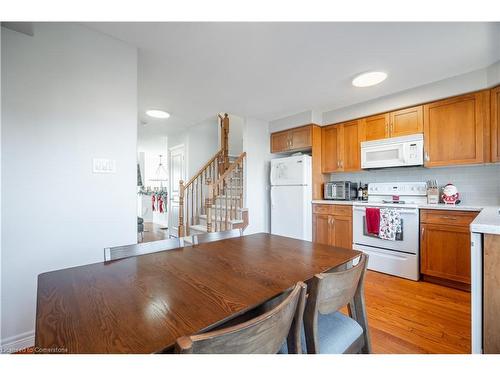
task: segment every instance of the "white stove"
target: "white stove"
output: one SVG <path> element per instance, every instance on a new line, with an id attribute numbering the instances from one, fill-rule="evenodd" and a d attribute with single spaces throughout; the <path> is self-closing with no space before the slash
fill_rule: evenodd
<path id="1" fill-rule="evenodd" d="M 419 213 L 418 206 L 427 202 L 427 188 L 425 182 L 399 182 L 395 183 L 371 183 L 368 187 L 368 201 L 353 202 L 353 249 L 363 251 L 369 255 L 368 268 L 377 271 L 415 280 L 419 280 Z M 366 211 L 367 207 L 393 209 L 399 211 L 401 219 L 401 231 L 395 240 L 382 239 L 375 235 L 367 233 L 366 226 Z"/>

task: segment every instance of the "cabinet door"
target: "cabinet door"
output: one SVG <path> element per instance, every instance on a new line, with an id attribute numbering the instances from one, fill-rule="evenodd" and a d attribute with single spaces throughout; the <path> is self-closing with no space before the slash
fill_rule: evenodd
<path id="1" fill-rule="evenodd" d="M 493 162 L 497 162 L 500 161 L 500 86 L 491 90 L 491 157 Z"/>
<path id="2" fill-rule="evenodd" d="M 360 171 L 360 130 L 358 125 L 358 121 L 352 121 L 342 124 L 342 131 L 341 135 L 342 147 L 340 147 L 342 154 L 340 158 L 340 166 L 343 171 Z"/>
<path id="3" fill-rule="evenodd" d="M 327 245 L 331 245 L 331 216 L 324 214 L 313 214 L 313 242 Z"/>
<path id="4" fill-rule="evenodd" d="M 340 127 L 337 125 L 331 125 L 322 129 L 322 145 L 321 149 L 322 157 L 322 173 L 329 173 L 339 171 L 340 167 L 340 161 L 339 157 L 340 151 L 340 142 L 339 131 Z"/>
<path id="5" fill-rule="evenodd" d="M 311 126 L 306 126 L 308 127 L 304 127 L 291 130 L 291 149 L 300 149 L 309 148 L 312 146 L 311 137 Z"/>
<path id="6" fill-rule="evenodd" d="M 481 163 L 485 161 L 483 136 L 488 115 L 489 101 L 489 92 L 482 91 L 424 105 L 424 130 L 425 152 L 425 165 L 429 167 L 462 164 Z"/>
<path id="7" fill-rule="evenodd" d="M 427 224 L 421 224 L 421 274 L 428 275 L 449 280 L 470 284 L 470 232 L 468 227 L 447 225 Z"/>
<path id="8" fill-rule="evenodd" d="M 290 133 L 288 132 L 279 132 L 277 133 L 273 133 L 271 136 L 271 151 L 272 153 L 288 151 L 290 147 Z"/>
<path id="9" fill-rule="evenodd" d="M 333 216 L 332 241 L 332 245 L 344 248 L 351 249 L 352 247 L 352 218 L 345 216 Z"/>
<path id="10" fill-rule="evenodd" d="M 390 117 L 390 137 L 396 137 L 414 134 L 423 132 L 423 106 L 419 106 L 391 112 Z"/>
<path id="11" fill-rule="evenodd" d="M 368 117 L 364 119 L 364 140 L 368 141 L 386 138 L 390 137 L 389 136 L 389 113 Z"/>

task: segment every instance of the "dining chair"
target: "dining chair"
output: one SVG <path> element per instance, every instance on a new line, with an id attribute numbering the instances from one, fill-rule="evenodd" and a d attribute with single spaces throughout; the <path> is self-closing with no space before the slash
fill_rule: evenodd
<path id="1" fill-rule="evenodd" d="M 368 258 L 367 254 L 362 254 L 357 264 L 343 270 L 318 274 L 311 280 L 304 315 L 304 322 L 305 342 L 308 354 L 325 353 L 331 354 L 352 353 L 371 353 L 371 346 L 364 299 L 364 279 Z M 349 316 L 344 315 L 337 310 L 347 305 Z"/>
<path id="2" fill-rule="evenodd" d="M 210 233 L 193 235 L 193 245 L 197 245 L 202 243 L 206 243 L 220 240 L 232 238 L 239 237 L 243 235 L 241 229 L 234 229 L 230 230 L 217 232 L 212 232 Z"/>
<path id="3" fill-rule="evenodd" d="M 110 261 L 125 258 L 146 254 L 179 248 L 184 246 L 184 239 L 174 238 L 169 239 L 129 245 L 106 248 L 104 248 L 104 261 Z"/>
<path id="4" fill-rule="evenodd" d="M 301 325 L 305 303 L 306 285 L 299 281 L 282 301 L 270 310 L 252 319 L 235 325 L 201 334 L 181 337 L 176 340 L 175 353 L 182 354 L 276 354 L 280 349 L 284 341 L 288 340 L 288 346 L 293 353 L 301 353 L 301 343 L 300 339 Z"/>

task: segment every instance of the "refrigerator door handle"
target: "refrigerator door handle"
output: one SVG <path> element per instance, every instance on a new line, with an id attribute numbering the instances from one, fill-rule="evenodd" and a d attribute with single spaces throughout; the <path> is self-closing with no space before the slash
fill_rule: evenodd
<path id="1" fill-rule="evenodd" d="M 275 208 L 274 207 L 273 191 L 274 190 L 272 186 L 270 190 L 271 209 Z"/>

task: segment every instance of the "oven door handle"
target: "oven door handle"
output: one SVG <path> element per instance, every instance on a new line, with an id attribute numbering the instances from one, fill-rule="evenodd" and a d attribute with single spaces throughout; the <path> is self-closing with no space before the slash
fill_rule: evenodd
<path id="1" fill-rule="evenodd" d="M 400 213 L 409 214 L 418 214 L 418 210 L 417 209 L 413 210 L 410 210 L 398 209 Z M 366 208 L 364 207 L 362 208 L 358 207 L 354 207 L 355 212 L 356 211 L 359 211 L 366 212 Z"/>

